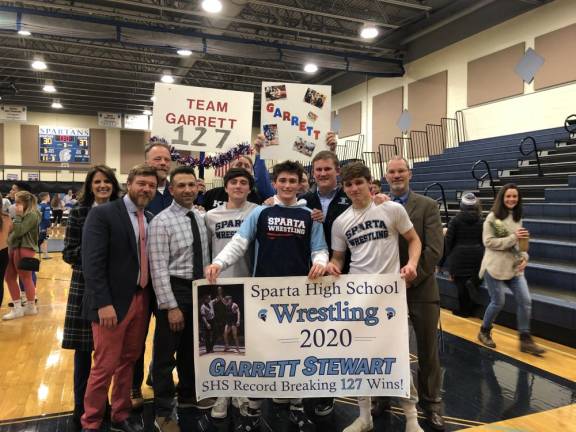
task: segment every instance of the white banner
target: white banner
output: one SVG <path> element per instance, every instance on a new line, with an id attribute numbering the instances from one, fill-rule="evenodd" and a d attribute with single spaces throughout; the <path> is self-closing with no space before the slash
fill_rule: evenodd
<path id="1" fill-rule="evenodd" d="M 326 277 L 313 282 L 305 277 L 251 278 L 223 278 L 218 285 L 209 285 L 206 280 L 195 281 L 193 288 L 194 303 L 198 305 L 194 318 L 196 390 L 199 399 L 218 396 L 234 396 L 268 398 L 332 397 L 336 396 L 386 396 L 409 397 L 410 389 L 407 306 L 404 280 L 395 275 L 344 275 L 337 279 Z"/>
<path id="2" fill-rule="evenodd" d="M 150 130 L 149 123 L 149 116 L 142 114 L 124 114 L 124 129 Z"/>
<path id="3" fill-rule="evenodd" d="M 0 105 L 0 120 L 25 121 L 27 120 L 27 106 L 9 105 Z"/>
<path id="4" fill-rule="evenodd" d="M 180 85 L 156 83 L 154 95 L 153 124 L 152 135 L 163 137 L 174 147 L 181 150 L 216 152 L 222 152 L 243 142 L 250 143 L 251 139 L 253 104 L 253 93 L 218 89 L 195 87 Z"/>
<path id="5" fill-rule="evenodd" d="M 121 113 L 107 112 L 98 112 L 98 125 L 100 126 L 114 128 L 122 128 L 122 117 Z"/>
<path id="6" fill-rule="evenodd" d="M 265 146 L 261 152 L 262 158 L 281 160 L 287 159 L 298 160 L 310 160 L 317 151 L 326 150 L 325 143 L 326 133 L 330 130 L 331 114 L 331 86 L 284 83 L 262 82 L 261 129 L 266 138 Z"/>

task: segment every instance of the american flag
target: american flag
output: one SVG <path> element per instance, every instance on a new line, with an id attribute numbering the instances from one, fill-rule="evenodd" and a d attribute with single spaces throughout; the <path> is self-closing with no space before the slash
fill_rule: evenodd
<path id="1" fill-rule="evenodd" d="M 229 163 L 227 163 L 215 168 L 215 176 L 218 177 L 224 177 L 229 168 Z"/>

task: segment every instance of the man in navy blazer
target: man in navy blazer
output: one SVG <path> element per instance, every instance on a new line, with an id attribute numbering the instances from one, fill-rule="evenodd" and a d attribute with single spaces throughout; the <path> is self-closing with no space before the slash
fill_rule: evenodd
<path id="1" fill-rule="evenodd" d="M 155 194 L 158 180 L 155 168 L 145 165 L 137 165 L 130 171 L 127 183 L 127 193 L 123 198 L 96 207 L 89 213 L 84 226 L 82 242 L 82 257 L 85 291 L 83 302 L 83 316 L 91 321 L 94 340 L 94 361 L 89 378 L 84 402 L 85 412 L 81 419 L 83 430 L 87 432 L 99 430 L 103 418 L 110 385 L 113 377 L 114 381 L 111 403 L 112 431 L 138 432 L 142 431 L 141 423 L 130 418 L 131 408 L 130 394 L 134 363 L 142 352 L 149 316 L 150 279 L 146 245 L 146 233 L 148 221 L 153 216 L 144 210 Z"/>

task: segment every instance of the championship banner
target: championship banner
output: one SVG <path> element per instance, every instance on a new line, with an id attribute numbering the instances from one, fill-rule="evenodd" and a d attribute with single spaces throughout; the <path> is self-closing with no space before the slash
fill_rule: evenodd
<path id="1" fill-rule="evenodd" d="M 250 143 L 251 138 L 253 103 L 253 93 L 218 89 L 204 88 L 170 84 L 156 83 L 154 93 L 155 99 L 153 111 L 153 120 L 152 135 L 163 137 L 168 140 L 169 144 L 180 150 L 211 152 L 222 152 L 243 142 Z"/>
<path id="2" fill-rule="evenodd" d="M 197 306 L 194 320 L 196 391 L 199 399 L 222 396 L 272 398 L 330 397 L 339 396 L 391 396 L 407 398 L 410 394 L 409 336 L 405 284 L 398 274 L 382 275 L 343 275 L 338 278 L 326 277 L 313 281 L 305 277 L 246 278 L 222 278 L 219 284 L 211 285 L 205 279 L 193 282 L 193 299 Z"/>
<path id="3" fill-rule="evenodd" d="M 262 82 L 261 127 L 265 138 L 265 146 L 261 151 L 262 158 L 278 160 L 290 159 L 295 160 L 310 160 L 317 151 L 326 150 L 325 143 L 326 133 L 330 130 L 331 114 L 331 86 L 284 83 Z"/>

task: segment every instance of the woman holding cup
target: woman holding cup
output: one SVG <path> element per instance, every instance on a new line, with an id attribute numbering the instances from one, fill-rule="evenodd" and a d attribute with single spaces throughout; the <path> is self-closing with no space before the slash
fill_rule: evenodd
<path id="1" fill-rule="evenodd" d="M 483 240 L 485 251 L 480 270 L 480 277 L 485 279 L 490 297 L 490 302 L 485 312 L 481 329 L 478 338 L 485 346 L 495 349 L 496 345 L 491 336 L 492 325 L 505 303 L 505 288 L 508 287 L 513 292 L 517 305 L 517 325 L 520 337 L 520 351 L 536 355 L 544 354 L 544 349 L 535 344 L 530 334 L 531 298 L 524 273 L 528 260 L 528 249 L 529 233 L 522 225 L 522 201 L 520 192 L 515 184 L 506 184 L 499 190 L 490 213 L 483 224 Z"/>

